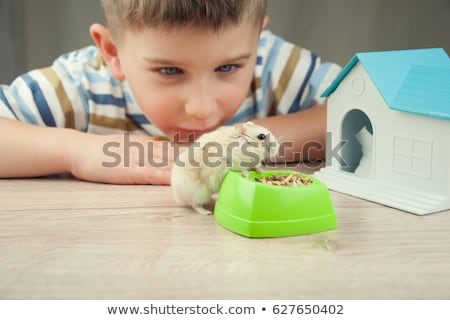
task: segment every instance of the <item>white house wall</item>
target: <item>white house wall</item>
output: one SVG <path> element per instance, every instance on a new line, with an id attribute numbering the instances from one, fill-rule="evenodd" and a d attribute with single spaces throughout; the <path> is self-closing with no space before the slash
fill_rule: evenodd
<path id="1" fill-rule="evenodd" d="M 328 102 L 327 131 L 331 133 L 332 142 L 326 145 L 334 150 L 342 140 L 342 129 L 341 131 L 342 122 L 348 112 L 354 109 L 363 111 L 368 117 L 371 122 L 373 130 L 373 138 L 375 143 L 378 133 L 378 126 L 383 123 L 377 109 L 372 106 L 377 105 L 384 104 L 384 101 L 371 81 L 363 67 L 358 63 L 341 82 L 337 89 L 329 98 Z M 335 158 L 326 160 L 335 168 L 339 169 L 340 165 Z M 374 143 L 373 157 L 375 157 L 378 152 L 376 144 Z M 331 152 L 327 152 L 328 156 Z"/>
<path id="2" fill-rule="evenodd" d="M 420 190 L 429 193 L 447 196 L 449 188 L 448 173 L 449 153 L 448 142 L 450 122 L 445 120 L 431 118 L 402 112 L 392 111 L 390 110 L 385 114 L 390 113 L 389 130 L 383 130 L 378 137 L 377 148 L 384 156 L 377 156 L 377 165 L 380 170 L 378 171 L 377 180 L 387 183 L 394 183 L 400 187 L 411 189 Z M 397 163 L 403 161 L 407 164 L 403 167 Z M 381 168 L 387 168 L 382 171 Z M 397 147 L 396 151 L 393 146 Z"/>
<path id="3" fill-rule="evenodd" d="M 332 149 L 337 147 L 342 140 L 341 131 L 342 122 L 346 114 L 353 109 L 359 109 L 367 115 L 371 122 L 373 130 L 373 142 L 372 177 L 376 181 L 388 184 L 394 184 L 401 188 L 411 189 L 449 196 L 450 158 L 450 149 L 448 139 L 450 135 L 450 121 L 432 118 L 391 110 L 386 104 L 361 64 L 359 62 L 341 82 L 335 92 L 329 97 L 328 106 L 327 131 L 331 132 L 331 142 L 327 142 L 327 147 Z M 394 163 L 394 159 L 401 159 L 402 155 L 394 155 L 394 140 L 399 146 L 409 139 L 424 142 L 416 145 L 423 146 L 431 145 L 430 167 L 429 172 L 423 168 L 416 173 L 398 169 L 399 162 Z M 334 157 L 333 159 L 327 159 L 327 164 L 332 166 L 336 170 L 340 170 L 340 165 Z M 331 150 L 327 151 L 327 157 L 331 154 Z"/>

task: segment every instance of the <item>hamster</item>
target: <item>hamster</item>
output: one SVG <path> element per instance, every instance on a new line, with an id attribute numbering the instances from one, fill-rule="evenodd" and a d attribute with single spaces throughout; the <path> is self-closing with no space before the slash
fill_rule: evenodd
<path id="1" fill-rule="evenodd" d="M 262 161 L 275 158 L 278 154 L 280 146 L 273 134 L 268 129 L 250 122 L 229 126 L 223 126 L 211 132 L 204 134 L 179 156 L 173 165 L 171 176 L 171 188 L 175 199 L 179 204 L 189 205 L 199 213 L 204 214 L 211 214 L 211 212 L 203 207 L 210 199 L 213 194 L 218 192 L 224 177 L 229 170 L 241 170 L 246 177 L 249 169 L 262 170 Z"/>

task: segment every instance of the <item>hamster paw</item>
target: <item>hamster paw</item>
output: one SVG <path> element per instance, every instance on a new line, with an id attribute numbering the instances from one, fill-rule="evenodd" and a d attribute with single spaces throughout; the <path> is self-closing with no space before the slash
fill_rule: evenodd
<path id="1" fill-rule="evenodd" d="M 261 173 L 265 171 L 263 167 L 261 166 L 256 166 L 252 168 L 253 170 L 259 173 Z"/>
<path id="2" fill-rule="evenodd" d="M 212 213 L 212 212 L 206 209 L 201 205 L 194 205 L 192 206 L 194 210 L 201 214 L 206 215 L 211 215 Z"/>

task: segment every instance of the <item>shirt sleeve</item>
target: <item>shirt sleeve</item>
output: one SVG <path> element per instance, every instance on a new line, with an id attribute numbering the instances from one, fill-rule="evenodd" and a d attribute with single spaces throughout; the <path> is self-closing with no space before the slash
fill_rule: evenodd
<path id="1" fill-rule="evenodd" d="M 251 92 L 233 119 L 234 122 L 247 120 L 251 118 L 258 118 L 276 115 L 281 115 L 296 112 L 307 109 L 314 105 L 323 103 L 324 99 L 320 97 L 322 93 L 339 73 L 341 67 L 331 62 L 322 63 L 320 56 L 309 50 L 295 45 L 272 33 L 268 29 L 261 33 L 258 52 Z"/>
<path id="2" fill-rule="evenodd" d="M 320 63 L 312 75 L 308 85 L 308 89 L 306 97 L 303 104 L 304 105 L 300 105 L 300 109 L 305 109 L 309 108 L 314 105 L 319 105 L 324 103 L 326 99 L 325 97 L 321 97 L 322 92 L 323 93 L 339 74 L 342 68 L 338 65 L 334 63 L 330 62 L 324 62 Z"/>
<path id="3" fill-rule="evenodd" d="M 112 77 L 108 69 L 104 64 L 96 47 L 90 46 L 61 56 L 55 60 L 51 67 L 34 70 L 20 76 L 9 85 L 0 85 L 0 116 L 42 126 L 72 128 L 81 131 L 96 133 L 109 133 L 138 130 L 137 126 L 127 117 L 127 103 L 122 83 Z"/>
<path id="4" fill-rule="evenodd" d="M 84 86 L 85 82 L 77 77 L 77 72 L 72 69 L 67 68 L 67 62 L 72 59 L 76 52 L 62 56 L 56 60 L 51 67 L 34 70 L 24 74 L 15 79 L 10 85 L 2 85 L 0 88 L 0 115 L 9 118 L 36 125 L 52 127 L 63 127 L 77 129 L 82 131 L 86 129 L 88 114 L 88 100 Z"/>

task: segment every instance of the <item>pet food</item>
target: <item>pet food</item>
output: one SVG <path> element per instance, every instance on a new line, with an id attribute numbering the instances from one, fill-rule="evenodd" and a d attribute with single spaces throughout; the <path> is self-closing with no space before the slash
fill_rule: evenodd
<path id="1" fill-rule="evenodd" d="M 254 178 L 255 181 L 266 184 L 280 186 L 291 186 L 291 187 L 308 185 L 312 183 L 312 178 L 308 177 L 305 177 L 300 174 L 296 173 L 290 174 L 273 174 L 269 176 L 257 178 Z"/>

